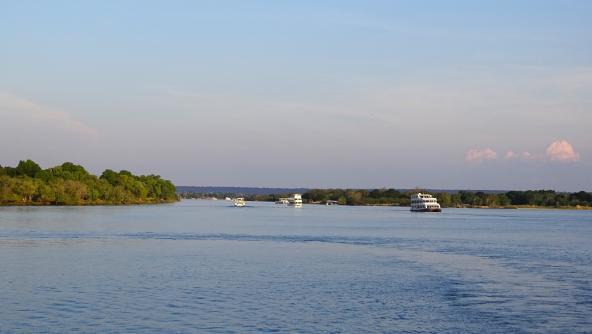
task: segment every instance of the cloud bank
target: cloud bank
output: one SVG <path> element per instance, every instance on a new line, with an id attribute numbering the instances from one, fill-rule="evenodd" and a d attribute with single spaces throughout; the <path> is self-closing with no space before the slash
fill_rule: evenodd
<path id="1" fill-rule="evenodd" d="M 552 161 L 563 162 L 576 162 L 580 160 L 580 153 L 576 152 L 571 144 L 565 140 L 558 140 L 553 142 L 547 147 L 546 152 L 547 157 Z"/>

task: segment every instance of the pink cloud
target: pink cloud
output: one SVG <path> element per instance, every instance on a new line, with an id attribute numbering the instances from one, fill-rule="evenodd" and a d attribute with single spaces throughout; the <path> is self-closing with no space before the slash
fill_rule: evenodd
<path id="1" fill-rule="evenodd" d="M 547 149 L 546 152 L 547 157 L 552 161 L 565 162 L 574 162 L 579 161 L 580 157 L 579 153 L 575 151 L 573 147 L 570 143 L 565 140 L 557 140 L 550 144 Z"/>
<path id="2" fill-rule="evenodd" d="M 497 153 L 490 148 L 486 148 L 484 149 L 471 149 L 466 152 L 465 157 L 465 161 L 468 162 L 473 163 L 477 163 L 488 160 L 493 160 L 497 159 Z"/>

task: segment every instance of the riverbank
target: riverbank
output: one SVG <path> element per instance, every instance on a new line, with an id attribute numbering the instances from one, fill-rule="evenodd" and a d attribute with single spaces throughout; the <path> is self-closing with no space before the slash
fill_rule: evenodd
<path id="1" fill-rule="evenodd" d="M 500 206 L 478 206 L 464 205 L 462 206 L 443 206 L 442 209 L 456 208 L 477 209 L 507 209 L 511 210 L 524 209 L 534 209 L 541 210 L 539 209 L 554 210 L 592 210 L 592 206 L 554 206 L 546 206 L 524 205 Z M 370 204 L 360 205 L 363 206 L 371 206 L 382 207 L 386 206 L 401 207 L 409 207 L 405 205 L 383 204 L 374 205 Z M 326 205 L 320 203 L 306 203 L 309 204 L 313 204 Z M 355 205 L 345 205 L 348 206 L 357 206 Z"/>
<path id="2" fill-rule="evenodd" d="M 0 167 L 0 205 L 7 206 L 18 206 L 89 205 L 112 205 L 155 204 L 177 201 L 176 188 L 172 182 L 162 178 L 158 175 L 135 175 L 125 169 L 118 172 L 108 169 L 99 176 L 90 174 L 84 167 L 68 162 L 51 168 L 43 169 L 32 160 L 20 161 L 16 167 Z"/>
<path id="3" fill-rule="evenodd" d="M 414 190 L 378 189 L 313 189 L 302 194 L 304 202 L 325 204 L 329 202 L 345 205 L 400 206 L 409 206 L 411 196 L 418 193 L 428 193 L 437 199 L 438 203 L 444 208 L 451 207 L 490 208 L 536 208 L 588 210 L 592 208 L 592 193 L 583 191 L 575 192 L 557 192 L 553 190 L 500 191 L 465 191 L 441 190 L 432 192 L 421 189 Z M 275 200 L 277 195 L 251 196 L 247 199 L 256 199 Z"/>
<path id="4" fill-rule="evenodd" d="M 31 207 L 70 206 L 126 206 L 147 205 L 170 204 L 180 201 L 178 200 L 147 200 L 145 201 L 119 202 L 107 202 L 103 201 L 97 202 L 73 203 L 30 203 L 0 203 L 0 207 Z"/>

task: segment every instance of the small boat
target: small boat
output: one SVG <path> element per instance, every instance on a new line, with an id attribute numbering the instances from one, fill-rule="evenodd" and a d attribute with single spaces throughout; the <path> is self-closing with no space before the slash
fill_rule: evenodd
<path id="1" fill-rule="evenodd" d="M 411 196 L 411 211 L 416 212 L 441 212 L 441 207 L 436 198 L 429 194 L 422 193 L 418 193 Z"/>
<path id="2" fill-rule="evenodd" d="M 236 198 L 234 201 L 234 206 L 237 207 L 245 207 L 246 205 L 246 200 L 245 202 L 244 198 Z"/>
<path id="3" fill-rule="evenodd" d="M 279 204 L 289 204 L 289 198 L 280 198 L 274 203 Z"/>
<path id="4" fill-rule="evenodd" d="M 301 194 L 294 194 L 292 197 L 288 198 L 288 205 L 291 206 L 298 207 L 302 207 L 302 199 Z"/>

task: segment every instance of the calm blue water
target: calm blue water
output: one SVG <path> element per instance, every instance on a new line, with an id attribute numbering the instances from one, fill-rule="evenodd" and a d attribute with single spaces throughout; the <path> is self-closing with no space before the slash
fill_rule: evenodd
<path id="1" fill-rule="evenodd" d="M 400 333 L 592 333 L 592 211 L 446 209 L 442 214 L 411 214 L 406 208 L 376 207 L 305 206 L 300 209 L 255 202 L 244 208 L 229 207 L 229 201 L 191 201 L 162 206 L 0 208 L 0 332 L 201 333 L 295 332 L 304 333 Z"/>

